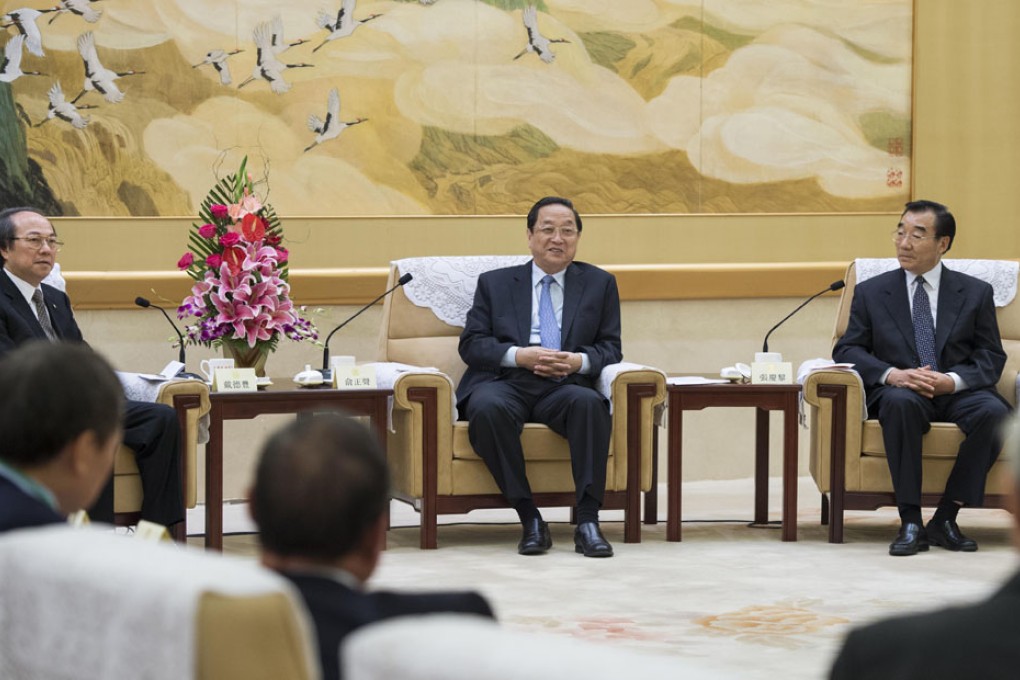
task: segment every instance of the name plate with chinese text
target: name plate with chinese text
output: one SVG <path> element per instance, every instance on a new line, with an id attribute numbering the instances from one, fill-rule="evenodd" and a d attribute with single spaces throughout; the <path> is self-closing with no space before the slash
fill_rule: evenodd
<path id="1" fill-rule="evenodd" d="M 755 362 L 751 364 L 751 384 L 793 384 L 794 382 L 792 363 L 788 362 Z"/>
<path id="2" fill-rule="evenodd" d="M 212 389 L 217 392 L 256 392 L 258 387 L 258 380 L 254 368 L 219 368 L 214 371 Z"/>
<path id="3" fill-rule="evenodd" d="M 336 389 L 341 390 L 370 389 L 376 389 L 377 386 L 375 366 L 334 365 L 333 372 L 333 384 Z"/>

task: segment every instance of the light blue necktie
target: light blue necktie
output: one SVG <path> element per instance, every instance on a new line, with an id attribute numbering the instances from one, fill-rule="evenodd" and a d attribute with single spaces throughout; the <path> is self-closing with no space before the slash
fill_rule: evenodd
<path id="1" fill-rule="evenodd" d="M 542 346 L 548 349 L 557 350 L 561 349 L 561 332 L 556 317 L 551 295 L 551 285 L 555 280 L 553 276 L 547 274 L 541 281 L 542 289 L 540 295 L 539 310 L 540 337 Z"/>
<path id="2" fill-rule="evenodd" d="M 938 371 L 935 349 L 935 335 L 929 297 L 923 284 L 925 279 L 918 276 L 915 280 L 915 289 L 912 307 L 912 319 L 914 328 L 915 340 L 920 366 L 930 366 L 934 371 Z"/>

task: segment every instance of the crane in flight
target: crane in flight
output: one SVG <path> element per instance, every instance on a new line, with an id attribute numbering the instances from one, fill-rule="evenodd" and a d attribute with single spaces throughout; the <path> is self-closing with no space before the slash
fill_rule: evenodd
<path id="1" fill-rule="evenodd" d="M 33 127 L 39 127 L 48 121 L 56 118 L 67 122 L 77 129 L 82 129 L 86 127 L 90 120 L 89 116 L 82 116 L 79 112 L 80 110 L 98 108 L 92 105 L 77 106 L 72 102 L 67 102 L 59 82 L 55 82 L 51 87 L 48 93 L 49 103 L 47 116 Z"/>
<path id="2" fill-rule="evenodd" d="M 23 35 L 17 35 L 10 39 L 5 46 L 3 58 L 0 62 L 0 82 L 5 82 L 9 83 L 24 75 L 28 75 L 41 76 L 46 74 L 35 71 L 23 71 L 20 66 L 22 58 L 22 48 L 25 38 Z"/>
<path id="3" fill-rule="evenodd" d="M 515 61 L 529 52 L 537 54 L 542 61 L 548 64 L 554 61 L 555 55 L 550 48 L 550 43 L 569 43 L 570 41 L 562 38 L 548 39 L 541 34 L 538 28 L 537 11 L 535 5 L 530 5 L 523 11 L 523 21 L 528 34 L 528 45 L 515 56 Z"/>
<path id="4" fill-rule="evenodd" d="M 329 91 L 327 106 L 327 112 L 324 120 L 311 113 L 308 118 L 308 126 L 311 131 L 317 133 L 314 142 L 303 150 L 307 152 L 319 144 L 339 136 L 342 131 L 351 126 L 366 122 L 367 118 L 358 118 L 352 121 L 341 121 L 339 117 L 340 111 L 340 97 L 338 89 L 334 88 Z"/>
<path id="5" fill-rule="evenodd" d="M 272 91 L 277 94 L 283 94 L 291 89 L 291 85 L 283 78 L 284 70 L 291 68 L 302 68 L 313 67 L 313 64 L 303 63 L 290 64 L 281 62 L 275 55 L 293 45 L 286 45 L 277 37 L 282 38 L 282 31 L 276 32 L 273 24 L 278 23 L 278 18 L 273 23 L 265 22 L 258 24 L 253 31 L 253 36 L 257 49 L 256 64 L 250 76 L 238 86 L 238 90 L 255 80 L 262 79 L 268 82 Z"/>
<path id="6" fill-rule="evenodd" d="M 107 102 L 118 103 L 124 99 L 124 94 L 114 81 L 122 77 L 145 74 L 144 71 L 129 70 L 118 72 L 105 68 L 99 59 L 95 44 L 94 34 L 90 31 L 79 36 L 77 43 L 78 50 L 85 67 L 85 77 L 82 91 L 70 103 L 75 104 L 86 93 L 93 90 L 102 95 Z"/>
<path id="7" fill-rule="evenodd" d="M 36 21 L 42 14 L 56 11 L 56 9 L 39 10 L 28 8 L 21 8 L 9 12 L 0 17 L 0 27 L 4 28 L 15 27 L 19 34 L 25 37 L 25 48 L 33 55 L 43 57 L 44 53 L 42 46 L 42 37 Z"/>
<path id="8" fill-rule="evenodd" d="M 235 49 L 229 52 L 221 49 L 215 49 L 208 52 L 200 63 L 192 65 L 192 68 L 197 68 L 204 65 L 211 65 L 219 75 L 220 82 L 224 85 L 230 85 L 232 81 L 231 74 L 227 63 L 227 59 L 232 56 L 244 51 L 243 49 Z"/>
<path id="9" fill-rule="evenodd" d="M 52 24 L 60 15 L 68 13 L 74 14 L 80 16 L 88 23 L 94 23 L 98 21 L 102 13 L 101 11 L 93 9 L 91 4 L 100 0 L 59 0 L 57 7 L 50 10 L 55 12 L 54 16 L 49 19 L 48 24 Z"/>
<path id="10" fill-rule="evenodd" d="M 320 10 L 315 23 L 321 28 L 330 31 L 323 42 L 313 48 L 313 52 L 317 51 L 331 41 L 351 35 L 357 27 L 382 15 L 378 14 L 372 14 L 361 20 L 354 20 L 354 12 L 356 5 L 356 0 L 344 0 L 334 20 L 329 13 Z"/>

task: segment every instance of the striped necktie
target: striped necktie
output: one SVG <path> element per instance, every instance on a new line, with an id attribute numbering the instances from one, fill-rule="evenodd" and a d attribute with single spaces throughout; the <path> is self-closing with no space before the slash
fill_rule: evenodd
<path id="1" fill-rule="evenodd" d="M 57 340 L 57 335 L 53 327 L 49 313 L 45 303 L 42 290 L 37 287 L 32 296 L 32 301 L 37 312 L 39 322 L 46 336 L 51 340 Z"/>

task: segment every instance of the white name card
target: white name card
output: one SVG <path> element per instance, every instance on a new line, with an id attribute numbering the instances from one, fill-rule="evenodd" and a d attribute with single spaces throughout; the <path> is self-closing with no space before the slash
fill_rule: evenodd
<path id="1" fill-rule="evenodd" d="M 377 387 L 375 366 L 338 365 L 334 365 L 333 372 L 333 386 L 339 390 L 374 389 Z"/>
<path id="2" fill-rule="evenodd" d="M 219 368 L 214 371 L 212 390 L 219 392 L 257 392 L 257 377 L 254 368 Z"/>
<path id="3" fill-rule="evenodd" d="M 790 362 L 755 362 L 751 364 L 751 384 L 794 384 L 794 379 L 792 365 Z"/>

